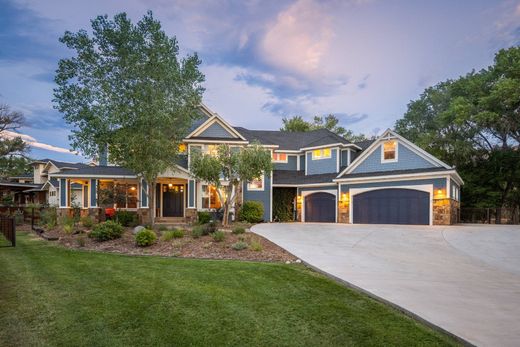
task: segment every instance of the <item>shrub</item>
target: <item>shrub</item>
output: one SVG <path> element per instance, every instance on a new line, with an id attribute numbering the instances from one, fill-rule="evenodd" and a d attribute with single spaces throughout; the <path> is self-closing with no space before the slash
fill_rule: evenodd
<path id="1" fill-rule="evenodd" d="M 115 239 L 120 238 L 124 230 L 123 226 L 119 223 L 114 221 L 107 221 L 96 225 L 93 230 L 88 236 L 95 239 L 98 241 L 103 241 Z"/>
<path id="2" fill-rule="evenodd" d="M 142 247 L 146 247 L 151 245 L 156 241 L 157 237 L 154 231 L 149 229 L 144 229 L 140 231 L 135 235 L 135 239 L 137 246 Z"/>
<path id="3" fill-rule="evenodd" d="M 196 214 L 198 214 L 198 218 L 197 219 L 199 224 L 206 224 L 210 222 L 211 220 L 211 215 L 209 212 L 205 211 L 200 211 Z"/>
<path id="4" fill-rule="evenodd" d="M 250 223 L 260 223 L 263 219 L 264 210 L 263 203 L 259 201 L 246 201 L 241 208 L 239 213 L 239 217 L 241 221 L 246 221 Z"/>
<path id="5" fill-rule="evenodd" d="M 67 233 L 73 232 L 72 231 L 73 227 L 75 223 L 74 218 L 69 216 L 64 216 L 60 219 L 60 224 L 63 226 L 63 230 Z"/>
<path id="6" fill-rule="evenodd" d="M 167 231 L 168 229 L 166 225 L 159 225 L 158 228 L 159 231 L 164 232 L 162 231 Z"/>
<path id="7" fill-rule="evenodd" d="M 81 218 L 81 222 L 84 227 L 89 229 L 93 227 L 94 223 L 94 220 L 89 216 L 85 216 Z"/>
<path id="8" fill-rule="evenodd" d="M 249 245 L 245 242 L 243 241 L 239 241 L 235 243 L 230 246 L 235 250 L 242 250 L 247 248 L 248 246 Z"/>
<path id="9" fill-rule="evenodd" d="M 216 232 L 218 229 L 218 225 L 216 222 L 212 221 L 213 222 L 208 223 L 204 225 L 203 224 L 204 231 L 204 235 L 208 235 L 208 234 Z"/>
<path id="10" fill-rule="evenodd" d="M 77 238 L 76 241 L 79 247 L 84 247 L 86 243 L 86 241 L 84 236 L 81 236 Z"/>
<path id="11" fill-rule="evenodd" d="M 257 251 L 258 252 L 263 250 L 263 247 L 260 241 L 259 240 L 253 239 L 251 242 L 250 247 L 253 251 Z"/>
<path id="12" fill-rule="evenodd" d="M 204 228 L 201 226 L 197 226 L 193 228 L 191 233 L 192 237 L 196 239 L 204 235 Z"/>
<path id="13" fill-rule="evenodd" d="M 172 230 L 167 231 L 163 234 L 162 238 L 164 241 L 168 241 L 173 239 L 176 238 L 180 238 L 184 237 L 184 233 L 185 234 L 183 230 L 174 229 Z"/>
<path id="14" fill-rule="evenodd" d="M 123 210 L 119 210 L 121 211 L 116 211 L 115 216 L 115 220 L 125 227 L 133 227 L 137 225 L 138 223 L 138 217 L 136 212 L 129 211 Z"/>
<path id="15" fill-rule="evenodd" d="M 13 215 L 15 222 L 16 225 L 22 225 L 24 222 L 24 215 L 23 211 L 19 210 L 16 210 L 13 214 Z"/>
<path id="16" fill-rule="evenodd" d="M 212 234 L 213 241 L 219 242 L 224 241 L 225 237 L 225 233 L 222 231 L 217 231 Z"/>
<path id="17" fill-rule="evenodd" d="M 234 227 L 232 231 L 233 234 L 237 235 L 245 233 L 245 228 L 241 227 Z"/>
<path id="18" fill-rule="evenodd" d="M 43 209 L 40 214 L 40 224 L 45 226 L 49 229 L 53 229 L 57 224 L 57 219 L 58 221 L 56 207 L 49 207 L 44 209 Z"/>
<path id="19" fill-rule="evenodd" d="M 73 231 L 73 224 L 64 224 L 63 227 L 63 231 L 67 234 L 71 234 Z"/>

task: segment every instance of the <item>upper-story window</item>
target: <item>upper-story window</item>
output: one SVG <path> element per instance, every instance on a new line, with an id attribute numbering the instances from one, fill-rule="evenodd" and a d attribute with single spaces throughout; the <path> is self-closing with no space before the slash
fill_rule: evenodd
<path id="1" fill-rule="evenodd" d="M 182 143 L 181 142 L 178 146 L 178 152 L 181 154 L 185 154 L 187 149 L 187 148 L 186 144 Z"/>
<path id="2" fill-rule="evenodd" d="M 382 145 L 382 162 L 396 162 L 398 157 L 398 150 L 397 141 L 393 140 L 388 140 L 390 141 L 385 141 Z"/>
<path id="3" fill-rule="evenodd" d="M 274 153 L 273 151 L 272 156 L 272 161 L 274 162 L 283 163 L 287 163 L 288 159 L 287 158 L 287 154 L 285 153 Z"/>
<path id="4" fill-rule="evenodd" d="M 212 156 L 217 156 L 218 154 L 218 145 L 213 145 L 209 144 L 211 145 L 206 145 L 206 153 Z"/>
<path id="5" fill-rule="evenodd" d="M 317 149 L 312 151 L 312 160 L 316 160 L 321 159 L 331 158 L 331 150 L 330 148 L 326 148 L 324 149 Z"/>
<path id="6" fill-rule="evenodd" d="M 263 191 L 264 189 L 264 178 L 263 174 L 260 178 L 254 179 L 248 183 L 247 188 L 248 190 L 253 191 Z"/>

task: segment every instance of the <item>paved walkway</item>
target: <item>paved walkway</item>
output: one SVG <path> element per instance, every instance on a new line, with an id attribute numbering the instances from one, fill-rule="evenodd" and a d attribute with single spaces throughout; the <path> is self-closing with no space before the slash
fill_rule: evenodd
<path id="1" fill-rule="evenodd" d="M 354 225 L 301 223 L 281 224 L 272 223 L 253 226 L 253 231 L 271 240 L 313 266 L 400 306 L 478 346 L 520 346 L 520 226 L 509 226 L 469 225 L 444 227 L 381 225 Z"/>

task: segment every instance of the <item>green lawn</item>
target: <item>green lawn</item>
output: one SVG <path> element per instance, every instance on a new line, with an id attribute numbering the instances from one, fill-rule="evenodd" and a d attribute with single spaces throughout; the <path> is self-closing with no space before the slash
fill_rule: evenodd
<path id="1" fill-rule="evenodd" d="M 46 243 L 29 234 L 19 233 L 17 248 L 0 248 L 0 345 L 70 345 L 77 346 L 130 345 L 259 345 L 263 346 L 368 345 L 431 346 L 456 344 L 450 337 L 442 335 L 382 304 L 337 283 L 300 265 L 292 265 L 229 261 L 192 260 L 154 257 L 136 257 L 68 250 Z"/>

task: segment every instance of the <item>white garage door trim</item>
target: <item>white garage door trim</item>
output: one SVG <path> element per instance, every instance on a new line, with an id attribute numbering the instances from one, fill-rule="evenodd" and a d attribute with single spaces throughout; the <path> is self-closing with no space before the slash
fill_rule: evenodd
<path id="1" fill-rule="evenodd" d="M 333 191 L 332 189 L 328 190 L 322 190 L 302 191 L 301 193 L 302 199 L 302 222 L 305 222 L 305 207 L 306 209 L 305 202 L 305 197 L 312 194 L 321 192 L 326 193 L 333 195 L 334 195 L 335 199 L 335 222 L 337 223 L 338 214 L 337 207 L 338 203 L 337 202 L 337 191 L 334 187 Z"/>
<path id="2" fill-rule="evenodd" d="M 393 186 L 384 186 L 364 188 L 349 188 L 350 197 L 349 216 L 350 216 L 349 221 L 350 224 L 353 224 L 353 205 L 354 201 L 353 197 L 358 194 L 370 191 L 378 190 L 393 189 L 409 189 L 427 192 L 430 196 L 429 201 L 430 208 L 429 219 L 429 225 L 433 225 L 433 184 L 428 184 L 424 185 L 415 185 Z"/>

